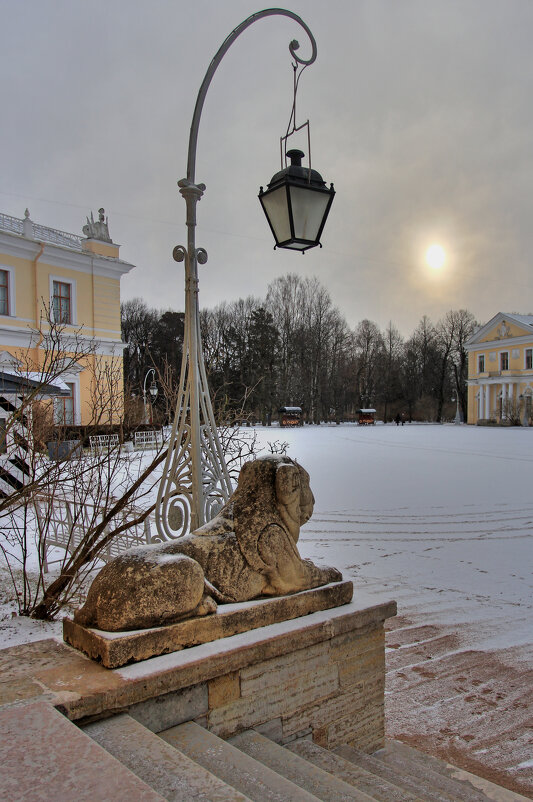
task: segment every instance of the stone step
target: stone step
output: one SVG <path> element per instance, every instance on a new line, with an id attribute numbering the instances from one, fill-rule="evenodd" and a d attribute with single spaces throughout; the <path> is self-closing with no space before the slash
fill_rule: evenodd
<path id="1" fill-rule="evenodd" d="M 141 724 L 126 714 L 121 714 L 86 725 L 83 731 L 157 793 L 159 799 L 163 798 L 171 802 L 242 802 L 250 802 L 249 798 L 164 741 Z M 145 796 L 132 794 L 130 800 L 144 800 Z M 94 799 L 115 799 L 111 794 Z"/>
<path id="2" fill-rule="evenodd" d="M 380 750 L 375 753 L 375 757 L 394 770 L 404 774 L 408 773 L 409 777 L 418 779 L 423 782 L 429 782 L 432 787 L 440 789 L 448 794 L 452 799 L 456 799 L 461 802 L 486 802 L 487 798 L 483 792 L 467 781 L 456 779 L 447 774 L 436 771 L 430 760 L 424 760 L 420 752 L 413 750 L 409 753 L 402 752 L 398 749 L 389 748 Z"/>
<path id="3" fill-rule="evenodd" d="M 53 800 L 59 802 L 94 802 L 98 800 L 112 800 L 116 802 L 131 802 L 136 799 L 145 802 L 163 802 L 164 798 L 96 743 L 45 700 L 35 702 L 9 705 L 0 708 L 0 799 L 6 802 Z"/>
<path id="4" fill-rule="evenodd" d="M 409 759 L 415 764 L 430 768 L 434 771 L 453 779 L 468 782 L 480 791 L 493 802 L 530 802 L 527 797 L 504 788 L 469 772 L 452 765 L 443 760 L 419 751 L 399 741 L 387 739 L 385 748 L 376 753 L 376 757 L 386 761 L 393 755 L 402 760 Z"/>
<path id="5" fill-rule="evenodd" d="M 231 744 L 219 738 L 193 722 L 186 722 L 159 733 L 159 737 L 220 778 L 240 791 L 255 802 L 319 802 L 317 797 L 246 754 Z"/>
<path id="6" fill-rule="evenodd" d="M 337 775 L 324 770 L 295 753 L 269 739 L 254 730 L 249 730 L 231 738 L 229 742 L 248 755 L 294 783 L 299 787 L 307 790 L 324 802 L 376 802 L 376 798 L 347 783 Z"/>
<path id="7" fill-rule="evenodd" d="M 411 772 L 409 764 L 406 760 L 402 771 L 396 768 L 391 767 L 374 755 L 368 755 L 350 746 L 344 745 L 333 749 L 334 753 L 352 762 L 356 765 L 390 782 L 427 802 L 464 802 L 469 799 L 458 782 L 453 791 L 445 790 L 441 787 L 442 776 L 435 772 L 427 771 L 426 776 L 422 778 Z M 474 791 L 476 795 L 469 798 L 474 802 L 478 802 L 480 796 Z M 485 802 L 487 798 L 481 797 Z"/>
<path id="8" fill-rule="evenodd" d="M 361 768 L 327 749 L 321 747 L 309 740 L 302 739 L 286 744 L 286 749 L 299 755 L 317 766 L 354 786 L 380 802 L 422 802 L 422 797 L 416 796 L 384 779 Z"/>

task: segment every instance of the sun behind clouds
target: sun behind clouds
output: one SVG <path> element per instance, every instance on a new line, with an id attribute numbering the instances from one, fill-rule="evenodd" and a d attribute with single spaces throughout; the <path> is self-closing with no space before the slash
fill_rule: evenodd
<path id="1" fill-rule="evenodd" d="M 426 251 L 425 259 L 428 266 L 435 270 L 439 270 L 444 264 L 446 260 L 446 255 L 442 246 L 438 244 L 432 244 Z"/>

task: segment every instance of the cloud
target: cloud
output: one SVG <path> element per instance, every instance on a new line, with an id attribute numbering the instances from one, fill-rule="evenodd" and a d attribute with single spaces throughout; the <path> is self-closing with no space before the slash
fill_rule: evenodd
<path id="1" fill-rule="evenodd" d="M 256 197 L 260 184 L 266 184 L 279 165 L 279 137 L 285 130 L 290 110 L 292 73 L 287 43 L 296 36 L 306 53 L 306 35 L 290 20 L 272 17 L 252 25 L 228 51 L 209 89 L 199 135 L 197 178 L 208 186 L 198 209 L 198 244 L 208 249 L 209 261 L 200 274 L 202 305 L 250 294 L 263 295 L 270 280 L 290 270 L 319 276 L 352 326 L 365 316 L 385 326 L 391 319 L 408 334 L 424 313 L 436 319 L 450 308 L 467 307 L 481 320 L 501 309 L 520 309 L 532 288 L 530 214 L 533 197 L 531 155 L 533 67 L 530 53 L 533 7 L 530 0 L 363 0 L 356 4 L 347 0 L 299 0 L 290 7 L 308 23 L 318 43 L 318 60 L 302 75 L 297 110 L 300 122 L 310 117 L 313 164 L 338 190 L 323 238 L 324 248 L 304 255 L 276 252 Z M 252 0 L 199 0 L 195 3 L 164 0 L 94 0 L 89 4 L 55 0 L 5 4 L 0 49 L 4 79 L 0 91 L 4 114 L 0 208 L 19 217 L 28 205 L 35 221 L 78 233 L 89 210 L 106 207 L 113 238 L 122 244 L 121 255 L 139 267 L 123 281 L 123 297 L 141 295 L 156 308 L 183 306 L 183 269 L 171 260 L 172 246 L 185 241 L 184 206 L 175 182 L 185 174 L 188 133 L 196 95 L 209 61 L 232 28 L 257 9 Z M 447 272 L 438 284 L 423 270 L 423 254 L 430 241 L 441 241 L 449 255 Z"/>

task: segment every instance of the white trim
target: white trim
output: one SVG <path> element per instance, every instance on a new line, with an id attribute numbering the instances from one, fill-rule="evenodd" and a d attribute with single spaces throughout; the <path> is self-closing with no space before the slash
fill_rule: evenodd
<path id="1" fill-rule="evenodd" d="M 94 272 L 95 275 L 118 279 L 123 275 L 129 272 L 136 266 L 115 257 L 108 257 L 90 252 L 72 250 L 65 247 L 28 239 L 16 234 L 0 231 L 0 251 L 10 256 L 27 259 L 34 261 L 39 253 L 41 244 L 45 244 L 39 263 L 54 267 L 62 267 L 79 272 L 88 273 Z"/>
<path id="2" fill-rule="evenodd" d="M 524 339 L 527 341 L 533 336 L 533 328 L 529 327 L 526 323 L 515 318 L 512 314 L 499 312 L 494 317 L 472 334 L 465 344 L 465 350 L 470 351 L 480 349 L 486 347 L 496 347 L 500 346 L 504 343 L 511 342 L 518 343 Z M 483 342 L 482 338 L 488 334 L 498 323 L 509 320 L 525 331 L 524 335 L 501 338 L 495 340 Z M 529 336 L 525 333 L 529 331 Z"/>
<path id="3" fill-rule="evenodd" d="M 465 350 L 468 352 L 488 350 L 504 347 L 512 347 L 521 345 L 531 343 L 533 339 L 533 332 L 528 336 L 524 335 L 519 337 L 508 338 L 505 340 L 498 340 L 488 341 L 471 345 L 465 345 Z"/>
<path id="4" fill-rule="evenodd" d="M 7 346 L 23 348 L 37 347 L 36 332 L 26 327 L 11 327 L 0 324 L 0 346 Z M 76 334 L 76 339 L 85 342 L 94 342 L 94 352 L 104 356 L 114 356 L 121 357 L 127 346 L 123 341 L 110 338 L 94 337 L 80 332 Z M 43 334 L 49 331 L 48 327 L 43 326 Z M 65 338 L 68 342 L 69 334 L 65 333 Z M 73 343 L 75 341 L 74 337 L 70 335 Z"/>
<path id="5" fill-rule="evenodd" d="M 65 373 L 61 375 L 61 381 L 66 384 L 72 384 L 74 389 L 74 404 L 73 415 L 74 419 L 72 425 L 81 425 L 81 408 L 80 385 L 79 375 L 72 373 Z M 63 425 L 61 424 L 55 424 L 55 410 L 54 412 L 54 425 Z"/>
<path id="6" fill-rule="evenodd" d="M 50 316 L 52 320 L 54 316 L 53 298 L 54 294 L 53 284 L 56 282 L 69 285 L 70 287 L 70 319 L 68 322 L 64 321 L 58 321 L 58 323 L 63 323 L 67 325 L 77 325 L 77 303 L 76 280 L 68 277 L 64 277 L 50 274 L 49 279 L 50 305 Z"/>
<path id="7" fill-rule="evenodd" d="M 0 325 L 0 342 L 2 346 L 8 346 L 26 348 L 33 347 L 32 332 L 26 327 L 9 327 L 4 325 Z"/>
<path id="8" fill-rule="evenodd" d="M 511 376 L 504 376 L 500 375 L 491 377 L 479 377 L 467 380 L 466 385 L 472 387 L 507 383 L 507 384 L 511 383 L 516 384 L 527 383 L 530 377 L 530 375 L 521 376 L 516 374 Z"/>
<path id="9" fill-rule="evenodd" d="M 498 357 L 499 371 L 501 372 L 510 370 L 509 366 L 510 362 L 509 353 L 509 349 L 507 348 L 508 349 L 503 349 L 498 352 L 499 359 Z M 502 365 L 502 355 L 506 353 L 507 359 L 507 367 L 504 368 Z"/>
<path id="10" fill-rule="evenodd" d="M 8 274 L 8 307 L 9 311 L 8 315 L 0 315 L 0 317 L 16 317 L 16 293 L 15 289 L 16 279 L 16 271 L 13 266 L 0 263 L 0 270 L 5 270 Z"/>

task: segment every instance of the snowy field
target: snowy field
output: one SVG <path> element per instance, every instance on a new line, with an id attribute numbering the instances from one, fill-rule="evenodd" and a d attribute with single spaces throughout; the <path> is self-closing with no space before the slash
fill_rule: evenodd
<path id="1" fill-rule="evenodd" d="M 259 429 L 261 443 L 277 439 L 288 442 L 287 453 L 308 469 L 316 501 L 314 515 L 301 532 L 299 548 L 303 556 L 339 567 L 355 583 L 355 594 L 368 596 L 370 602 L 395 598 L 402 613 L 424 610 L 436 623 L 485 622 L 489 617 L 491 625 L 476 627 L 476 648 L 500 648 L 533 642 L 531 569 L 533 552 L 533 497 L 530 472 L 533 467 L 533 429 L 515 428 L 503 429 L 447 425 L 387 425 L 367 426 L 308 426 L 291 430 Z"/>

